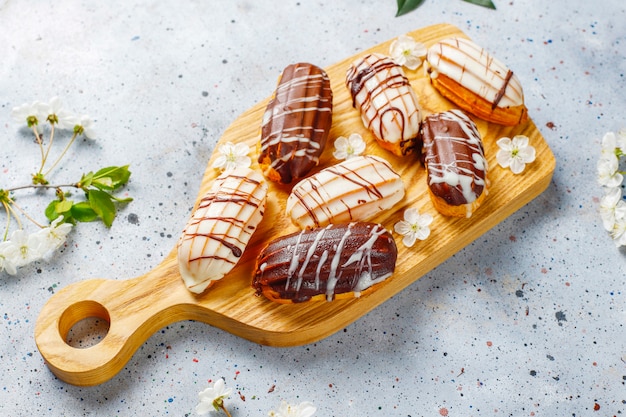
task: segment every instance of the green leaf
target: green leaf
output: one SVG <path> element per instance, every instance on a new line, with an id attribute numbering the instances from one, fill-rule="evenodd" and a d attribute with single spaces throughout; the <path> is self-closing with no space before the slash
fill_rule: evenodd
<path id="1" fill-rule="evenodd" d="M 44 212 L 47 219 L 51 222 L 56 219 L 59 215 L 59 214 L 56 209 L 57 205 L 60 202 L 57 200 L 52 200 L 46 208 Z"/>
<path id="2" fill-rule="evenodd" d="M 490 0 L 463 0 L 469 3 L 481 6 L 495 10 L 496 8 L 495 4 Z"/>
<path id="3" fill-rule="evenodd" d="M 99 217 L 91 206 L 89 202 L 80 202 L 73 205 L 71 209 L 71 214 L 77 221 L 84 222 L 90 222 L 95 220 Z"/>
<path id="4" fill-rule="evenodd" d="M 127 183 L 131 174 L 127 165 L 122 167 L 112 166 L 101 169 L 94 174 L 94 178 L 92 183 L 94 187 L 96 187 L 102 190 L 114 190 Z"/>
<path id="5" fill-rule="evenodd" d="M 89 172 L 88 174 L 83 174 L 83 175 L 80 181 L 81 188 L 86 189 L 90 186 L 93 180 L 93 176 L 94 176 L 93 172 Z"/>
<path id="6" fill-rule="evenodd" d="M 397 0 L 397 7 L 398 5 L 396 16 L 397 17 L 401 16 L 414 10 L 423 3 L 424 0 Z"/>
<path id="7" fill-rule="evenodd" d="M 56 211 L 58 214 L 62 214 L 70 210 L 73 204 L 73 201 L 69 200 L 64 200 L 62 201 L 58 201 L 57 205 L 56 206 Z"/>
<path id="8" fill-rule="evenodd" d="M 94 211 L 102 220 L 107 227 L 111 227 L 116 215 L 116 208 L 109 193 L 95 189 L 93 189 L 88 191 L 88 200 L 91 207 Z"/>

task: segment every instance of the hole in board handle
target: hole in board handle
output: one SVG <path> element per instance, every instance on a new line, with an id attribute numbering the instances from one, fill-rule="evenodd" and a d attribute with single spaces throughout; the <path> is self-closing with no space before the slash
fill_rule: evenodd
<path id="1" fill-rule="evenodd" d="M 70 306 L 64 311 L 59 320 L 59 332 L 65 343 L 74 348 L 86 348 L 97 345 L 108 334 L 110 323 L 110 316 L 106 308 L 98 302 L 86 300 L 74 304 Z"/>

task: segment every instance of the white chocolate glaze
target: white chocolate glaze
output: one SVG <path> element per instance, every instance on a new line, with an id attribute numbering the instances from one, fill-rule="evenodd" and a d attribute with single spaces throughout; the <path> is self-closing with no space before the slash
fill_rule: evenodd
<path id="1" fill-rule="evenodd" d="M 252 235 L 261 221 L 264 213 L 267 194 L 267 185 L 261 173 L 242 167 L 221 174 L 214 182 L 208 192 L 204 195 L 185 228 L 178 242 L 178 255 L 179 271 L 186 286 L 191 292 L 201 293 L 210 285 L 211 281 L 219 280 L 236 265 L 243 253 Z"/>
<path id="2" fill-rule="evenodd" d="M 376 156 L 358 156 L 347 160 L 323 170 L 312 176 L 301 181 L 295 185 L 287 200 L 286 209 L 286 214 L 291 217 L 292 222 L 302 228 L 322 227 L 331 223 L 336 223 L 367 220 L 379 213 L 392 207 L 403 198 L 405 190 L 402 180 L 386 160 Z"/>
<path id="3" fill-rule="evenodd" d="M 442 41 L 428 48 L 427 60 L 429 67 L 428 71 L 432 78 L 436 78 L 439 74 L 443 74 L 477 95 L 491 103 L 493 108 L 498 107 L 502 108 L 519 106 L 524 104 L 524 98 L 521 84 L 516 75 L 501 62 L 470 40 L 462 38 L 451 38 Z"/>
<path id="4" fill-rule="evenodd" d="M 375 136 L 380 141 L 398 144 L 405 154 L 413 148 L 413 143 L 418 136 L 421 116 L 417 97 L 401 67 L 390 58 L 380 54 L 370 54 L 354 62 L 347 71 L 346 84 L 352 96 L 353 106 L 359 110 L 363 123 Z"/>

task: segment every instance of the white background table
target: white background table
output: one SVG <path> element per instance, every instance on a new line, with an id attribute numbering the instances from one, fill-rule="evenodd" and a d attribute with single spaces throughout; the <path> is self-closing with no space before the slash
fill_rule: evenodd
<path id="1" fill-rule="evenodd" d="M 207 380 L 222 377 L 235 392 L 226 404 L 234 416 L 260 416 L 286 402 L 312 401 L 318 408 L 317 416 L 611 416 L 626 412 L 626 252 L 616 248 L 602 227 L 598 211 L 601 190 L 594 177 L 603 134 L 626 126 L 626 6 L 619 0 L 601 2 L 516 0 L 496 1 L 496 12 L 458 0 L 426 0 L 418 10 L 396 19 L 394 0 L 342 1 L 195 1 L 191 2 L 121 1 L 96 2 L 0 0 L 0 189 L 25 178 L 35 169 L 38 155 L 30 137 L 9 116 L 13 106 L 58 95 L 67 107 L 96 118 L 97 141 L 79 140 L 55 179 L 104 166 L 130 163 L 133 174 L 125 192 L 136 199 L 122 210 L 110 231 L 98 223 L 78 225 L 58 257 L 20 269 L 16 276 L 0 276 L 0 415 L 193 416 L 198 392 L 207 387 Z M 529 113 L 555 154 L 558 163 L 551 185 L 542 195 L 402 292 L 345 329 L 315 344 L 290 348 L 263 347 L 202 323 L 185 321 L 161 329 L 144 344 L 116 377 L 96 387 L 78 387 L 61 382 L 48 370 L 34 343 L 34 326 L 41 307 L 55 291 L 76 281 L 98 277 L 125 279 L 145 273 L 157 265 L 173 247 L 189 215 L 209 156 L 224 129 L 241 113 L 272 93 L 281 70 L 291 62 L 308 61 L 324 66 L 407 32 L 442 21 L 456 25 L 515 71 L 523 84 Z M 36 209 L 37 200 L 23 196 L 22 204 Z"/>

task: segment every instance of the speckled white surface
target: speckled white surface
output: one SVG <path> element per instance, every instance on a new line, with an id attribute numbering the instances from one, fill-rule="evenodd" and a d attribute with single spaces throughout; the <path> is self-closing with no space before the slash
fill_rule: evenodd
<path id="1" fill-rule="evenodd" d="M 0 0 L 0 189 L 28 175 L 38 160 L 27 134 L 9 118 L 11 107 L 58 95 L 70 109 L 91 114 L 97 120 L 98 141 L 79 141 L 57 178 L 106 165 L 130 163 L 133 176 L 126 192 L 134 198 L 109 231 L 99 224 L 79 225 L 57 259 L 21 269 L 15 277 L 3 275 L 0 279 L 0 414 L 10 416 L 50 415 L 193 416 L 198 394 L 210 380 L 221 376 L 236 393 L 226 402 L 234 417 L 266 415 L 284 400 L 292 403 L 307 400 L 319 407 L 316 416 L 614 416 L 626 414 L 626 252 L 617 249 L 603 230 L 597 210 L 601 192 L 594 179 L 601 135 L 626 125 L 626 7 L 622 0 L 585 1 L 494 0 L 499 10 L 492 11 L 458 0 L 427 0 L 417 11 L 395 19 L 395 1 L 207 1 L 179 2 L 117 1 L 97 2 Z M 81 388 L 61 382 L 46 368 L 34 342 L 34 326 L 40 309 L 55 291 L 73 282 L 94 277 L 129 278 L 152 270 L 174 246 L 194 201 L 206 163 L 220 134 L 239 114 L 272 93 L 280 70 L 289 63 L 304 60 L 325 66 L 408 31 L 439 22 L 451 22 L 515 70 L 523 85 L 530 114 L 556 155 L 557 168 L 546 192 L 452 258 L 352 325 L 318 343 L 294 348 L 271 348 L 257 345 L 201 323 L 181 322 L 155 333 L 115 378 L 97 387 Z M 24 197 L 21 204 L 36 209 L 36 200 Z"/>

